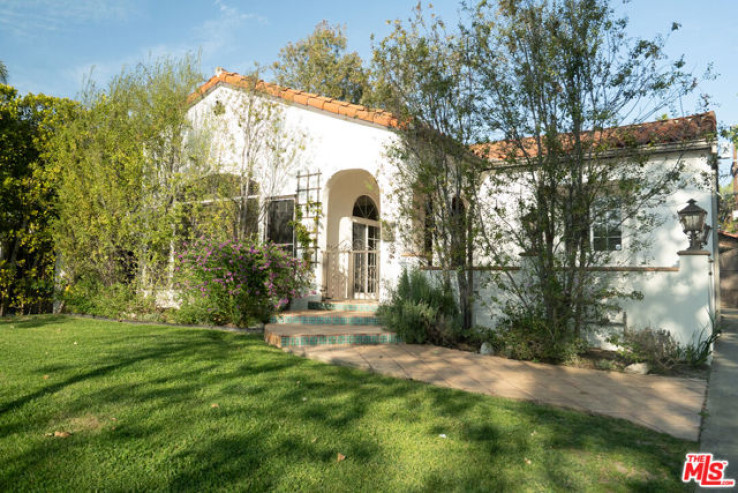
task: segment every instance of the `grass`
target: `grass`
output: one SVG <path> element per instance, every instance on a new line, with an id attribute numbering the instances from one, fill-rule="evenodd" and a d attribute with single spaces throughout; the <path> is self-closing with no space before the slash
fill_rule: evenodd
<path id="1" fill-rule="evenodd" d="M 435 387 L 304 360 L 265 345 L 259 337 L 216 331 L 118 323 L 61 317 L 38 317 L 0 320 L 0 491 L 174 490 L 379 491 L 546 491 L 675 491 L 685 489 L 679 478 L 684 454 L 696 445 L 621 421 Z M 66 438 L 52 436 L 58 430 L 72 433 Z"/>

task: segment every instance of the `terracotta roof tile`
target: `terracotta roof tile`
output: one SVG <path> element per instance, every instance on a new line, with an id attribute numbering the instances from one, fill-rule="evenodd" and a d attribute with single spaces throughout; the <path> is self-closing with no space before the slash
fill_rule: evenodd
<path id="1" fill-rule="evenodd" d="M 389 113 L 379 110 L 370 109 L 364 106 L 338 100 L 318 95 L 281 87 L 275 84 L 261 81 L 254 83 L 254 79 L 220 69 L 218 74 L 203 84 L 188 97 L 188 102 L 192 104 L 205 95 L 210 90 L 220 83 L 243 88 L 254 88 L 270 95 L 296 104 L 313 107 L 323 111 L 389 127 L 398 127 L 398 120 Z"/>
<path id="2" fill-rule="evenodd" d="M 310 97 L 308 101 L 308 105 L 322 110 L 325 103 L 325 99 L 324 98 L 316 97 Z"/>
<path id="3" fill-rule="evenodd" d="M 293 102 L 304 105 L 307 105 L 309 97 L 304 93 L 299 93 L 301 94 L 296 94 L 293 99 Z"/>
<path id="4" fill-rule="evenodd" d="M 339 110 L 339 114 L 346 116 L 350 118 L 355 118 L 358 112 L 358 111 L 355 107 L 355 105 L 348 105 L 346 106 L 342 106 Z"/>
<path id="5" fill-rule="evenodd" d="M 389 128 L 396 128 L 400 126 L 397 118 L 389 112 L 292 89 L 281 87 L 275 84 L 254 79 L 220 69 L 218 74 L 207 81 L 188 97 L 188 102 L 193 103 L 219 84 L 226 84 L 237 87 L 255 89 L 296 104 L 312 107 L 323 111 L 376 124 Z M 599 144 L 611 149 L 625 148 L 632 145 L 643 145 L 673 143 L 701 139 L 716 134 L 716 120 L 714 111 L 685 117 L 601 130 L 585 134 L 586 138 L 595 140 Z M 483 158 L 494 160 L 504 160 L 513 153 L 517 157 L 522 157 L 522 152 L 510 142 L 501 141 L 492 143 L 479 144 L 471 146 L 471 151 Z M 527 138 L 522 142 L 529 154 L 533 155 L 537 152 L 534 138 Z M 564 146 L 571 145 L 569 136 L 561 136 Z"/>
<path id="6" fill-rule="evenodd" d="M 604 150 L 624 149 L 628 147 L 686 142 L 714 137 L 717 130 L 716 117 L 714 111 L 683 117 L 599 130 L 582 134 L 582 139 L 586 141 L 591 140 Z M 480 157 L 492 160 L 503 160 L 513 157 L 518 158 L 523 156 L 523 152 L 519 146 L 510 141 L 501 141 L 489 143 L 472 145 L 470 150 Z M 521 142 L 528 156 L 537 156 L 536 140 L 529 136 Z M 572 139 L 570 135 L 560 135 L 561 141 L 565 149 L 572 146 Z"/>
<path id="7" fill-rule="evenodd" d="M 324 102 L 323 110 L 326 111 L 337 114 L 339 114 L 339 111 L 340 105 L 334 102 L 330 101 L 325 101 L 327 102 Z"/>

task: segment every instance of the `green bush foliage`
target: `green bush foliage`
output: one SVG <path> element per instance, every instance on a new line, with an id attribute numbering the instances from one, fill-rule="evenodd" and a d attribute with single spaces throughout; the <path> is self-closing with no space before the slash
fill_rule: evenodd
<path id="1" fill-rule="evenodd" d="M 51 310 L 54 287 L 54 270 L 56 258 L 50 228 L 57 215 L 55 200 L 58 189 L 57 179 L 60 169 L 49 157 L 49 143 L 64 125 L 74 106 L 72 101 L 41 95 L 28 94 L 21 96 L 16 89 L 0 83 L 0 316 L 10 313 L 22 314 L 41 313 Z"/>
<path id="2" fill-rule="evenodd" d="M 587 345 L 584 340 L 572 335 L 564 336 L 552 330 L 543 313 L 527 311 L 520 310 L 508 310 L 507 316 L 499 326 L 489 334 L 490 342 L 498 354 L 502 354 L 510 358 L 522 360 L 537 360 L 551 362 L 564 362 L 571 361 L 586 351 Z"/>
<path id="3" fill-rule="evenodd" d="M 308 264 L 292 257 L 279 247 L 272 244 L 258 244 L 252 241 L 222 241 L 201 238 L 190 244 L 185 243 L 182 251 L 176 254 L 178 264 L 175 268 L 178 280 L 176 288 L 180 290 L 182 306 L 175 318 L 181 323 L 194 323 L 233 324 L 237 326 L 247 326 L 256 321 L 268 321 L 271 315 L 307 290 L 310 281 Z"/>
<path id="4" fill-rule="evenodd" d="M 64 304 L 64 312 L 84 314 L 113 318 L 135 319 L 144 314 L 155 315 L 156 311 L 154 299 L 136 291 L 132 284 L 118 283 L 108 286 L 93 278 L 83 278 L 65 288 L 60 295 L 60 299 Z M 156 321 L 160 317 L 153 317 Z"/>
<path id="5" fill-rule="evenodd" d="M 692 344 L 680 348 L 682 359 L 691 366 L 698 367 L 705 365 L 712 353 L 713 345 L 722 332 L 721 328 L 715 324 L 713 324 L 712 332 L 709 336 L 705 336 L 705 330 L 703 329 L 700 334 Z"/>
<path id="6" fill-rule="evenodd" d="M 407 343 L 446 345 L 452 345 L 462 341 L 466 334 L 460 329 L 459 310 L 452 292 L 448 286 L 440 287 L 432 284 L 420 271 L 414 270 L 409 272 L 405 269 L 401 276 L 396 290 L 392 294 L 389 303 L 381 305 L 377 313 L 383 324 L 390 330 L 394 331 Z"/>
<path id="7" fill-rule="evenodd" d="M 719 326 L 713 326 L 710 336 L 705 336 L 704 328 L 691 344 L 679 344 L 668 331 L 648 328 L 641 330 L 626 330 L 622 335 L 610 337 L 609 342 L 619 346 L 618 353 L 629 363 L 645 362 L 658 371 L 668 370 L 678 365 L 687 365 L 697 368 L 704 366 L 707 362 L 712 352 L 713 345 L 721 333 Z"/>
<path id="8" fill-rule="evenodd" d="M 609 342 L 618 346 L 618 353 L 628 364 L 645 362 L 655 369 L 667 370 L 678 364 L 681 359 L 681 352 L 679 344 L 675 341 L 669 332 L 665 330 L 656 330 L 647 328 L 642 330 L 625 330 L 622 335 L 609 338 Z"/>
<path id="9" fill-rule="evenodd" d="M 187 117 L 187 97 L 202 79 L 196 67 L 198 60 L 188 55 L 178 59 L 163 57 L 126 68 L 102 88 L 89 81 L 81 91 L 81 102 L 50 144 L 50 156 L 58 170 L 56 203 L 57 215 L 53 227 L 54 248 L 61 257 L 64 277 L 72 285 L 83 279 L 94 279 L 107 289 L 117 284 L 135 284 L 135 290 L 144 291 L 162 289 L 168 285 L 172 243 L 188 236 L 187 228 L 203 199 L 217 199 L 205 188 L 209 181 L 203 178 L 213 172 L 207 158 L 208 139 L 204 132 L 196 131 Z M 215 227 L 224 222 L 214 222 Z"/>

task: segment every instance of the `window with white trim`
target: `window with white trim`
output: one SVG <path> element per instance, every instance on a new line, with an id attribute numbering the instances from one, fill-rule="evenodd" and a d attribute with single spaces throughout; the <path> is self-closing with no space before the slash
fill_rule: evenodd
<path id="1" fill-rule="evenodd" d="M 593 217 L 591 229 L 592 250 L 600 252 L 619 251 L 622 249 L 622 217 L 621 204 L 618 197 L 607 197 L 595 201 L 593 205 Z"/>

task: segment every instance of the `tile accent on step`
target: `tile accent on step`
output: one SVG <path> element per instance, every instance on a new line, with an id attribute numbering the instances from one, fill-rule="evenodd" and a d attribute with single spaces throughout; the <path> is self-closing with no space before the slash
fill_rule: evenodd
<path id="1" fill-rule="evenodd" d="M 396 334 L 352 334 L 325 336 L 318 335 L 302 336 L 280 336 L 276 334 L 269 334 L 269 343 L 275 345 L 272 341 L 279 338 L 279 347 L 295 347 L 325 345 L 363 345 L 386 344 L 394 344 L 403 342 Z"/>
<path id="2" fill-rule="evenodd" d="M 371 325 L 378 325 L 377 317 L 372 315 L 360 316 L 355 316 L 311 315 L 282 315 L 273 316 L 270 322 L 280 324 L 324 325 L 350 325 L 354 326 Z"/>
<path id="3" fill-rule="evenodd" d="M 366 312 L 376 312 L 378 307 L 378 303 L 359 303 L 355 304 L 342 302 L 337 302 L 335 303 L 324 301 L 325 302 L 311 301 L 308 304 L 308 309 L 319 310 L 345 311 Z"/>

